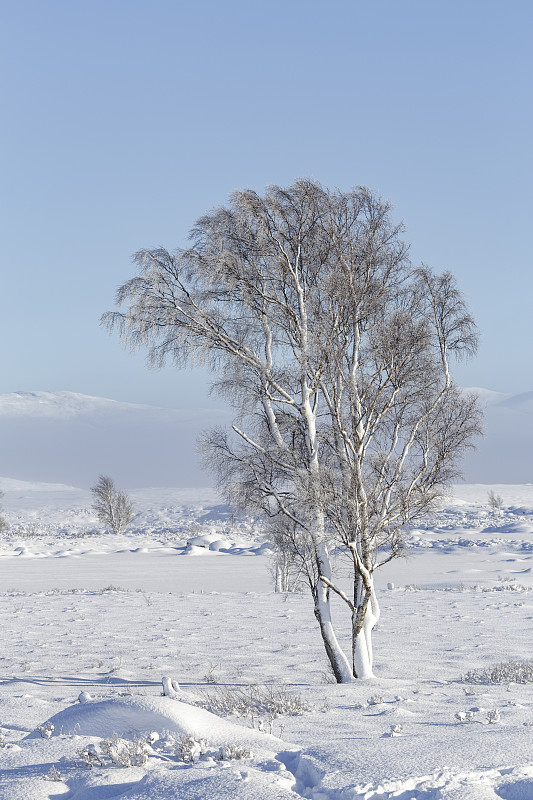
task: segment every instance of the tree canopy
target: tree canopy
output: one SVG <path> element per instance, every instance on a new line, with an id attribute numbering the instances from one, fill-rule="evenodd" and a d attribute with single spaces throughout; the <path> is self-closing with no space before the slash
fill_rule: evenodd
<path id="1" fill-rule="evenodd" d="M 451 381 L 450 358 L 473 354 L 477 344 L 475 324 L 450 272 L 437 276 L 428 267 L 412 265 L 401 225 L 393 224 L 389 204 L 365 188 L 332 192 L 313 180 L 300 180 L 288 188 L 270 187 L 263 197 L 250 190 L 233 193 L 229 206 L 215 209 L 198 220 L 191 233 L 191 247 L 175 251 L 142 249 L 135 257 L 139 273 L 120 288 L 117 299 L 123 310 L 104 315 L 107 325 L 118 328 L 128 345 L 147 348 L 151 365 L 208 362 L 214 376 L 213 386 L 236 408 L 237 417 L 231 431 L 217 430 L 205 434 L 201 446 L 228 499 L 244 508 L 260 508 L 308 582 L 326 651 L 338 681 L 372 674 L 371 630 L 380 613 L 373 586 L 373 570 L 401 553 L 404 527 L 429 511 L 445 485 L 458 474 L 458 460 L 480 430 L 480 413 L 475 397 L 465 394 Z M 337 643 L 330 616 L 330 590 L 336 592 L 349 607 L 352 621 L 352 655 L 350 663 Z M 352 588 L 348 594 L 335 581 L 330 555 L 335 547 L 351 564 Z"/>

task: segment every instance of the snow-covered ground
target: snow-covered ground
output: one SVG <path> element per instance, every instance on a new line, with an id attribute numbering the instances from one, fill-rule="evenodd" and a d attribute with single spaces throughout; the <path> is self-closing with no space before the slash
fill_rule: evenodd
<path id="1" fill-rule="evenodd" d="M 131 528 L 119 537 L 102 532 L 90 510 L 90 493 L 62 485 L 29 484 L 3 478 L 4 510 L 12 529 L 0 539 L 0 612 L 3 634 L 0 667 L 0 800 L 38 800 L 63 796 L 69 800 L 168 800 L 308 797 L 317 800 L 410 800 L 519 800 L 533 798 L 533 686 L 533 668 L 517 664 L 531 660 L 533 605 L 533 485 L 458 486 L 440 513 L 409 535 L 408 558 L 387 565 L 377 579 L 382 616 L 374 635 L 376 679 L 345 686 L 332 684 L 309 598 L 304 594 L 273 594 L 267 547 L 255 519 L 234 517 L 212 490 L 138 490 L 132 493 L 138 514 Z M 348 622 L 340 602 L 334 608 L 343 644 L 349 648 Z M 486 495 L 491 488 L 504 499 L 502 511 L 490 511 Z M 490 678 L 489 671 L 503 660 L 510 664 Z"/>

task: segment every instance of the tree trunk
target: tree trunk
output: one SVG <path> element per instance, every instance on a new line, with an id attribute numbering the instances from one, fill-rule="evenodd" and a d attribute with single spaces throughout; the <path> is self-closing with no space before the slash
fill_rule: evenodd
<path id="1" fill-rule="evenodd" d="M 336 679 L 337 683 L 348 683 L 353 682 L 354 676 L 348 660 L 337 640 L 331 619 L 329 588 L 319 579 L 318 585 L 314 587 L 313 594 L 315 602 L 314 613 L 319 625 L 325 649 Z M 331 580 L 331 565 L 326 545 L 321 542 L 316 554 L 319 574 Z"/>
<path id="2" fill-rule="evenodd" d="M 282 585 L 282 578 L 281 569 L 279 563 L 276 563 L 275 568 L 275 592 L 280 594 L 283 590 Z"/>
<path id="3" fill-rule="evenodd" d="M 319 624 L 320 630 L 327 656 L 332 668 L 337 683 L 351 683 L 354 679 L 348 660 L 339 645 L 331 622 L 329 600 L 323 600 L 319 599 L 315 602 L 314 613 Z M 323 592 L 321 588 L 317 586 L 319 593 Z"/>
<path id="4" fill-rule="evenodd" d="M 373 665 L 373 659 L 371 635 L 372 631 L 380 616 L 380 611 L 372 579 L 370 595 L 364 602 L 362 625 L 360 619 L 360 613 L 361 609 L 359 607 L 352 615 L 352 646 L 353 672 L 356 677 L 360 679 L 366 679 L 374 677 L 372 669 Z"/>

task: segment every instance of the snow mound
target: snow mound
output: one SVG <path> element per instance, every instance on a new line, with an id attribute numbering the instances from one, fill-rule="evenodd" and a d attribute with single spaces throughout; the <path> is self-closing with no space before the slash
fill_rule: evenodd
<path id="1" fill-rule="evenodd" d="M 230 539 L 220 535 L 220 531 L 199 535 L 188 539 L 183 555 L 204 555 L 207 553 L 229 553 L 235 555 L 262 555 L 265 550 L 265 542 L 258 542 L 251 539 L 246 539 L 239 537 Z"/>
<path id="2" fill-rule="evenodd" d="M 66 794 L 72 800 L 109 800 L 120 797 L 124 800 L 156 800 L 210 798 L 219 800 L 287 800 L 294 796 L 295 776 L 285 767 L 284 758 L 295 758 L 297 751 L 287 751 L 285 743 L 271 735 L 224 720 L 205 710 L 168 697 L 122 697 L 92 702 L 86 692 L 83 701 L 54 715 L 38 730 L 25 738 L 18 749 L 32 766 L 22 777 L 6 768 L 7 780 L 1 780 L 0 800 L 41 800 Z M 109 754 L 92 769 L 79 769 L 83 752 L 105 753 L 95 738 L 112 742 L 115 748 L 132 741 L 155 744 L 156 750 L 146 743 L 142 752 L 149 758 L 138 763 L 110 763 Z M 185 741 L 197 746 L 203 741 L 208 749 L 204 752 L 205 758 L 184 761 L 171 750 L 157 750 L 158 732 L 163 733 L 165 742 Z M 52 764 L 55 776 L 49 777 Z"/>
<path id="3" fill-rule="evenodd" d="M 25 777 L 22 789 L 9 776 L 0 788 L 0 796 L 1 800 L 49 800 L 61 797 L 69 793 L 70 798 L 69 787 L 62 783 L 58 782 L 51 783 L 44 779 L 42 774 L 36 777 Z M 51 787 L 53 787 L 53 795 L 50 794 Z"/>
<path id="4" fill-rule="evenodd" d="M 195 740 L 206 739 L 216 747 L 236 745 L 243 746 L 256 752 L 286 749 L 287 745 L 276 737 L 237 724 L 221 718 L 206 710 L 182 701 L 161 696 L 157 697 L 125 697 L 79 703 L 62 710 L 46 722 L 54 726 L 52 736 L 72 734 L 106 738 L 115 734 L 129 738 L 132 732 L 143 737 L 153 731 L 164 731 L 179 736 L 191 735 Z M 36 729 L 26 739 L 40 738 L 40 732 Z"/>
<path id="5" fill-rule="evenodd" d="M 220 547 L 228 548 L 231 547 L 231 541 L 222 539 L 215 532 L 202 535 L 196 536 L 188 539 L 188 544 L 193 546 L 206 548 L 207 549 L 220 549 Z M 211 546 L 215 544 L 215 548 Z"/>

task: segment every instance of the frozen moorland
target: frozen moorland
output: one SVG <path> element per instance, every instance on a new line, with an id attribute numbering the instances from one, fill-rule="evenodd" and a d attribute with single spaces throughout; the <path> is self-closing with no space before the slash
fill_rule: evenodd
<path id="1" fill-rule="evenodd" d="M 267 546 L 255 519 L 235 517 L 212 490 L 139 489 L 131 493 L 138 513 L 131 527 L 120 537 L 102 531 L 91 512 L 89 492 L 65 486 L 2 479 L 4 513 L 11 527 L 0 539 L 0 612 L 4 634 L 0 662 L 0 800 L 87 800 L 252 799 L 373 800 L 520 800 L 533 798 L 533 666 L 531 649 L 533 610 L 533 485 L 461 485 L 426 524 L 410 533 L 406 558 L 391 563 L 376 575 L 382 616 L 374 635 L 376 679 L 340 686 L 332 683 L 310 602 L 306 593 L 274 594 Z M 349 647 L 348 621 L 340 601 L 334 608 L 343 643 Z M 503 508 L 492 510 L 486 501 L 489 488 L 502 497 Z"/>

